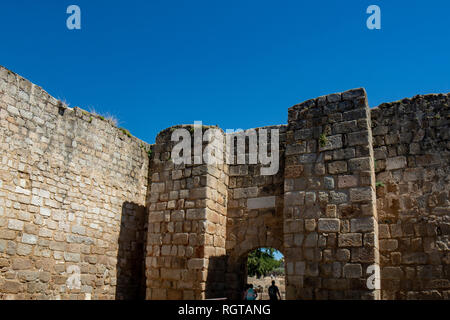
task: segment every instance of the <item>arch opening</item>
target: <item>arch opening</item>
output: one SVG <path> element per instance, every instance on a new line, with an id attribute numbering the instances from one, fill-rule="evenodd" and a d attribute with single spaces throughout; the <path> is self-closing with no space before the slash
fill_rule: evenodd
<path id="1" fill-rule="evenodd" d="M 268 247 L 259 247 L 248 252 L 244 258 L 244 265 L 243 269 L 244 273 L 242 286 L 243 290 L 242 299 L 246 299 L 245 293 L 251 284 L 253 292 L 252 291 L 246 296 L 250 298 L 254 292 L 256 295 L 256 300 L 270 300 L 269 291 L 276 296 L 277 299 L 285 300 L 286 296 L 285 292 L 286 284 L 285 276 L 286 272 L 285 267 L 284 254 L 280 251 L 274 248 Z"/>

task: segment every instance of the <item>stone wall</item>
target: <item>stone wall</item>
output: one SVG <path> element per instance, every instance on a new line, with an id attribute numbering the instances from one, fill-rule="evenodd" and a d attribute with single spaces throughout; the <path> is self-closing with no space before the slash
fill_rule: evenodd
<path id="1" fill-rule="evenodd" d="M 129 136 L 109 123 L 78 108 L 70 109 L 37 86 L 0 66 L 0 299 L 91 299 L 135 298 L 142 296 L 143 252 L 146 233 L 145 226 L 146 218 L 144 209 L 147 187 L 148 164 L 147 145 L 135 138 Z"/>
<path id="2" fill-rule="evenodd" d="M 379 218 L 379 238 L 382 287 L 382 299 L 450 299 L 450 203 L 449 199 L 450 191 L 450 94 L 420 96 L 382 105 L 371 110 L 373 131 L 373 140 L 376 165 L 377 193 L 377 203 Z"/>
<path id="3" fill-rule="evenodd" d="M 376 239 L 377 227 L 375 199 L 375 184 L 373 162 L 372 140 L 369 109 L 364 89 L 357 89 L 338 94 L 333 94 L 304 102 L 289 109 L 285 164 L 284 229 L 284 240 L 286 268 L 286 296 L 291 299 L 371 299 L 378 298 L 378 291 L 369 289 L 366 284 L 367 276 L 366 271 L 370 265 L 378 265 L 378 252 Z"/>
<path id="4" fill-rule="evenodd" d="M 152 147 L 97 115 L 75 108 L 71 109 L 35 85 L 4 68 L 0 68 L 0 299 L 179 299 L 240 298 L 247 275 L 245 265 L 248 252 L 259 247 L 272 247 L 283 252 L 286 265 L 286 299 L 450 299 L 449 240 L 450 231 L 449 172 L 450 129 L 449 94 L 420 96 L 369 109 L 365 89 L 356 89 L 309 100 L 288 109 L 288 124 L 255 129 L 259 149 L 275 150 L 270 138 L 279 130 L 279 170 L 272 174 L 264 174 L 265 164 L 250 162 L 253 153 L 248 144 L 243 150 L 234 145 L 234 161 L 223 163 L 199 163 L 195 147 L 196 131 L 203 136 L 215 128 L 204 126 L 198 132 L 190 124 L 162 130 Z M 191 145 L 192 164 L 174 164 L 172 133 L 179 128 L 187 129 Z M 381 265 L 381 288 L 368 286 L 369 269 Z M 232 150 L 209 149 L 215 156 L 222 153 L 225 161 Z M 264 128 L 269 132 L 268 142 L 260 139 Z M 201 153 L 207 150 L 209 140 L 202 139 Z M 214 138 L 227 140 L 230 134 Z"/>
<path id="5" fill-rule="evenodd" d="M 172 149 L 175 143 L 171 141 L 171 134 L 177 127 L 164 130 L 157 136 L 155 145 L 152 149 L 151 168 L 151 183 L 147 200 L 149 215 L 147 251 L 146 265 L 147 269 L 147 299 L 203 299 L 223 290 L 224 282 L 225 261 L 221 257 L 225 256 L 225 239 L 227 188 L 228 178 L 226 164 L 194 164 L 194 135 L 192 135 L 192 164 L 174 164 L 171 159 Z M 183 126 L 190 132 L 194 133 L 194 126 Z M 198 129 L 204 134 L 208 127 Z M 207 144 L 203 142 L 202 154 Z"/>
<path id="6" fill-rule="evenodd" d="M 260 163 L 251 164 L 249 158 L 252 153 L 249 147 L 250 137 L 247 138 L 245 153 L 239 153 L 237 145 L 237 138 L 234 138 L 234 157 L 229 166 L 229 183 L 228 188 L 226 252 L 227 256 L 227 285 L 226 296 L 239 299 L 245 283 L 246 271 L 246 256 L 252 250 L 263 247 L 272 247 L 284 253 L 283 238 L 283 210 L 284 188 L 284 153 L 286 137 L 286 125 L 281 126 L 273 126 L 254 129 L 253 133 L 259 148 L 261 140 L 260 129 L 267 130 L 267 150 L 271 152 L 272 130 L 277 130 L 279 137 L 279 169 L 275 175 L 264 175 L 261 171 L 261 167 L 269 167 Z M 238 155 L 245 155 L 245 164 L 238 164 Z M 253 132 L 247 131 L 248 136 Z"/>

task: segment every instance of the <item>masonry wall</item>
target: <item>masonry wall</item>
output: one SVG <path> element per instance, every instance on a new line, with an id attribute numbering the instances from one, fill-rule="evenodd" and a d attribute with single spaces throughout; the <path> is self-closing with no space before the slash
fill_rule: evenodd
<path id="1" fill-rule="evenodd" d="M 378 299 L 379 291 L 367 286 L 367 271 L 369 266 L 378 264 L 377 227 L 371 127 L 369 109 L 364 89 L 356 89 L 339 94 L 333 94 L 304 102 L 289 109 L 289 113 L 285 160 L 284 239 L 286 270 L 286 295 L 288 299 Z"/>
<path id="2" fill-rule="evenodd" d="M 245 264 L 248 252 L 259 247 L 274 247 L 284 253 L 286 269 L 286 298 L 292 299 L 450 299 L 450 201 L 450 127 L 450 94 L 419 96 L 369 109 L 365 89 L 355 89 L 306 101 L 288 109 L 288 124 L 256 129 L 259 142 L 261 129 L 280 130 L 279 169 L 275 175 L 261 175 L 262 164 L 249 164 L 249 148 L 243 151 L 247 164 L 228 163 L 202 164 L 174 164 L 171 153 L 175 143 L 170 139 L 174 130 L 183 127 L 191 133 L 195 131 L 191 125 L 168 128 L 157 135 L 155 145 L 150 146 L 98 116 L 76 108 L 71 109 L 22 77 L 0 67 L 0 299 L 203 299 L 224 297 L 239 299 L 246 276 Z M 369 268 L 381 265 L 381 290 L 368 286 Z M 206 134 L 212 127 L 202 126 L 201 133 Z M 209 143 L 203 140 L 202 154 Z"/>
<path id="3" fill-rule="evenodd" d="M 117 299 L 142 297 L 143 254 L 146 231 L 145 202 L 147 186 L 148 164 L 147 145 L 135 138 L 129 136 L 109 123 L 78 108 L 70 109 L 41 89 L 20 76 L 0 67 L 0 299 Z"/>
<path id="4" fill-rule="evenodd" d="M 238 154 L 237 140 L 235 137 L 233 158 L 229 165 L 229 181 L 228 190 L 226 251 L 227 255 L 227 290 L 221 295 L 235 299 L 240 299 L 247 278 L 246 269 L 247 255 L 252 250 L 263 247 L 274 248 L 284 253 L 283 238 L 284 175 L 284 157 L 287 125 L 282 125 L 253 129 L 259 147 L 261 141 L 260 129 L 267 130 L 267 150 L 271 153 L 273 149 L 271 145 L 271 130 L 277 130 L 279 135 L 279 167 L 275 175 L 264 175 L 261 171 L 261 167 L 268 167 L 268 165 L 262 165 L 258 159 L 258 164 L 250 164 L 249 157 L 251 151 L 249 147 L 250 137 L 247 137 L 245 154 L 245 164 L 238 164 Z"/>
<path id="5" fill-rule="evenodd" d="M 392 103 L 383 104 L 371 110 L 374 152 L 376 161 L 377 203 L 379 218 L 379 239 L 380 251 L 382 299 L 450 299 L 450 252 L 449 248 L 450 226 L 450 106 L 450 95 L 434 95 L 418 96 Z"/>
<path id="6" fill-rule="evenodd" d="M 163 131 L 157 136 L 155 145 L 152 149 L 151 168 L 150 172 L 151 180 L 147 201 L 149 216 L 146 266 L 147 280 L 147 299 L 200 299 L 211 298 L 218 292 L 223 292 L 225 267 L 226 208 L 228 175 L 227 166 L 223 164 L 194 164 L 194 135 L 191 136 L 192 156 L 191 165 L 186 163 L 175 165 L 171 158 L 172 149 L 177 142 L 171 142 L 171 133 L 178 128 L 174 127 Z M 183 126 L 190 132 L 194 132 L 192 126 Z M 208 128 L 204 127 L 199 130 L 204 134 Z M 203 143 L 202 154 L 207 144 Z"/>

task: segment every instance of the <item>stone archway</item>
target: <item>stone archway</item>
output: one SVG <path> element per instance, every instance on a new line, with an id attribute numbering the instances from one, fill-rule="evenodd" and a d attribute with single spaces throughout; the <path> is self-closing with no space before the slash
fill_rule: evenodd
<path id="1" fill-rule="evenodd" d="M 232 249 L 227 256 L 226 286 L 226 290 L 225 293 L 227 298 L 234 300 L 240 300 L 242 295 L 244 285 L 247 278 L 247 270 L 246 265 L 247 261 L 247 257 L 250 252 L 259 248 L 266 248 L 268 247 L 273 248 L 283 253 L 285 257 L 285 247 L 284 249 L 282 238 L 274 237 L 268 236 L 270 237 L 266 237 L 266 241 L 260 242 L 257 239 L 253 240 L 246 240 L 241 242 Z"/>
<path id="2" fill-rule="evenodd" d="M 245 275 L 245 258 L 250 250 L 261 247 L 271 247 L 279 250 L 285 254 L 287 288 L 287 299 L 377 299 L 377 290 L 366 286 L 367 270 L 378 263 L 375 181 L 369 110 L 364 90 L 359 89 L 304 102 L 289 109 L 288 124 L 265 128 L 279 131 L 279 149 L 270 144 L 271 156 L 279 160 L 279 171 L 272 175 L 265 175 L 261 164 L 235 161 L 229 164 L 175 164 L 169 160 L 174 143 L 171 139 L 172 127 L 158 134 L 150 168 L 151 186 L 148 197 L 149 219 L 147 249 L 147 299 L 204 299 L 224 297 L 239 299 Z M 250 159 L 250 147 L 238 154 Z M 190 127 L 184 131 L 192 139 Z"/>
<path id="3" fill-rule="evenodd" d="M 250 251 L 247 255 L 246 264 L 245 263 L 246 268 L 245 285 L 252 285 L 254 290 L 257 294 L 256 300 L 270 300 L 269 289 L 274 284 L 279 290 L 281 300 L 286 300 L 286 273 L 285 254 L 277 249 L 268 247 L 261 247 Z"/>

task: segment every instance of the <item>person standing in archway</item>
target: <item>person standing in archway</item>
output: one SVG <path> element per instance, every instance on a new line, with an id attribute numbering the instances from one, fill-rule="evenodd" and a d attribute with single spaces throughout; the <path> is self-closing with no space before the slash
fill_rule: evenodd
<path id="1" fill-rule="evenodd" d="M 279 289 L 275 284 L 275 282 L 276 281 L 272 280 L 272 284 L 268 289 L 268 293 L 271 301 L 274 301 L 281 300 L 281 295 Z"/>
<path id="2" fill-rule="evenodd" d="M 256 300 L 256 299 L 258 295 L 253 288 L 253 284 L 249 284 L 249 286 L 246 292 L 245 296 L 245 300 Z"/>

